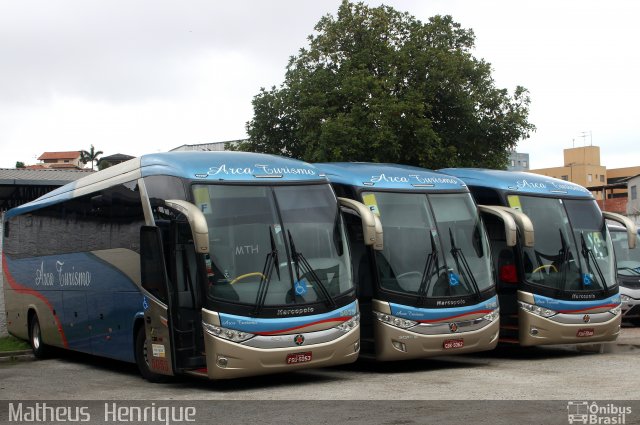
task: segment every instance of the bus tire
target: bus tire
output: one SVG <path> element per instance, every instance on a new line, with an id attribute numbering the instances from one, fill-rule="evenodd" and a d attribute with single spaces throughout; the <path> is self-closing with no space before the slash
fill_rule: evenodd
<path id="1" fill-rule="evenodd" d="M 135 359 L 141 376 L 150 382 L 155 383 L 161 383 L 170 381 L 170 376 L 158 374 L 150 370 L 146 346 L 146 335 L 144 326 L 139 326 L 136 331 L 135 346 Z"/>
<path id="2" fill-rule="evenodd" d="M 38 359 L 44 359 L 48 357 L 50 351 L 48 346 L 43 341 L 41 328 L 37 314 L 33 313 L 29 322 L 29 340 L 34 356 Z"/>

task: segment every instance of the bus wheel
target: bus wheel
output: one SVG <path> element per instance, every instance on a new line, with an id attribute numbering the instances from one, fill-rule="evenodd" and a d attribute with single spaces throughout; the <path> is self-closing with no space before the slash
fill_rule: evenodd
<path id="1" fill-rule="evenodd" d="M 49 351 L 47 346 L 43 342 L 41 329 L 37 315 L 34 313 L 30 321 L 30 333 L 29 331 L 30 343 L 34 356 L 39 359 L 43 359 L 47 357 Z"/>
<path id="2" fill-rule="evenodd" d="M 135 357 L 138 368 L 142 377 L 151 382 L 158 383 L 167 382 L 170 380 L 170 376 L 158 374 L 150 370 L 149 363 L 149 359 L 145 342 L 146 342 L 145 326 L 140 326 L 137 331 L 135 342 Z"/>

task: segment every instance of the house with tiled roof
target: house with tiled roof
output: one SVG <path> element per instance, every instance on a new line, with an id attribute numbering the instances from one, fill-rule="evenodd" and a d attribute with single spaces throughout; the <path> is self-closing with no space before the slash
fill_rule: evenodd
<path id="1" fill-rule="evenodd" d="M 47 168 L 64 169 L 78 169 L 82 168 L 81 155 L 80 151 L 67 151 L 63 152 L 45 152 L 37 159 L 43 162 L 36 165 L 42 165 Z"/>

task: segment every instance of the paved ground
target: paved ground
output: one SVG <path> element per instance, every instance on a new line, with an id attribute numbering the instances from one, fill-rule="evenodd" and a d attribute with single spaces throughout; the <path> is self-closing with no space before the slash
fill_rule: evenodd
<path id="1" fill-rule="evenodd" d="M 353 365 L 327 369 L 217 382 L 182 377 L 168 384 L 151 384 L 142 379 L 133 365 L 65 352 L 50 360 L 0 363 L 0 424 L 8 424 L 10 405 L 36 406 L 44 402 L 58 406 L 85 406 L 91 413 L 91 423 L 115 423 L 104 419 L 106 406 L 155 406 L 196 409 L 198 424 L 235 425 L 239 423 L 282 424 L 324 424 L 347 423 L 351 425 L 394 424 L 457 424 L 464 423 L 500 425 L 527 424 L 567 424 L 569 414 L 580 405 L 606 410 L 588 419 L 600 423 L 640 424 L 640 373 L 637 365 L 640 358 L 640 329 L 624 329 L 620 343 L 608 346 L 601 354 L 562 347 L 530 349 L 501 349 L 483 354 L 387 364 L 378 364 L 361 361 Z M 614 413 L 620 409 L 631 409 L 623 417 Z"/>

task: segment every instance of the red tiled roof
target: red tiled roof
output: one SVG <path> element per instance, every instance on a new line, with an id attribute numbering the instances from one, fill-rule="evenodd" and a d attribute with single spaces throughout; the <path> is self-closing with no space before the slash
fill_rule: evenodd
<path id="1" fill-rule="evenodd" d="M 80 151 L 69 151 L 65 152 L 45 152 L 37 159 L 40 160 L 63 159 L 75 159 L 80 157 Z"/>
<path id="2" fill-rule="evenodd" d="M 28 165 L 24 167 L 27 169 L 45 169 L 48 167 L 44 167 L 46 166 L 39 164 L 35 164 L 37 165 Z"/>

